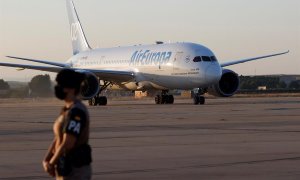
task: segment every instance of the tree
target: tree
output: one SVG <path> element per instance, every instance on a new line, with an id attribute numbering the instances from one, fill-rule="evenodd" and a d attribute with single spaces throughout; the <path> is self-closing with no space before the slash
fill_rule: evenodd
<path id="1" fill-rule="evenodd" d="M 0 79 L 0 90 L 9 90 L 10 88 L 9 84 L 2 79 Z"/>
<path id="2" fill-rule="evenodd" d="M 31 92 L 31 96 L 36 97 L 44 97 L 51 96 L 52 92 L 51 80 L 49 75 L 47 74 L 45 75 L 38 75 L 32 78 L 32 80 L 28 83 Z"/>
<path id="3" fill-rule="evenodd" d="M 278 84 L 278 88 L 283 89 L 287 88 L 287 84 L 283 81 L 282 81 Z"/>
<path id="4" fill-rule="evenodd" d="M 290 89 L 300 89 L 300 81 L 295 80 L 297 81 L 292 81 L 289 86 Z"/>
<path id="5" fill-rule="evenodd" d="M 8 97 L 10 92 L 10 88 L 9 84 L 2 79 L 0 79 L 0 98 Z"/>

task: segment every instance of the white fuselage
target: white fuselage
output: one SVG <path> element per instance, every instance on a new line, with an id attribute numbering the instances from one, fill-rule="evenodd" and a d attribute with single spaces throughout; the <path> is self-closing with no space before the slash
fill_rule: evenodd
<path id="1" fill-rule="evenodd" d="M 206 61 L 194 62 L 194 58 L 198 56 L 203 57 L 215 57 L 212 51 L 201 45 L 190 43 L 173 43 L 169 44 L 141 45 L 126 47 L 121 47 L 102 49 L 96 49 L 80 53 L 72 57 L 68 62 L 72 68 L 87 69 L 115 70 L 124 71 L 131 71 L 135 72 L 135 78 L 128 82 L 114 82 L 114 88 L 118 88 L 130 90 L 146 90 L 153 89 L 166 90 L 173 89 L 190 90 L 194 88 L 205 88 L 218 83 L 222 75 L 222 69 L 216 59 L 213 61 Z"/>

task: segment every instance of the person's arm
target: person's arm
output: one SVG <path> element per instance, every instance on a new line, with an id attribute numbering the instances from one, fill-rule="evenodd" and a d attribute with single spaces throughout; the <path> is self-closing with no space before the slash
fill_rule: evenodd
<path id="1" fill-rule="evenodd" d="M 44 161 L 49 162 L 53 155 L 53 153 L 55 146 L 56 142 L 56 138 L 54 138 L 54 139 L 50 146 L 49 147 L 44 159 Z"/>
<path id="2" fill-rule="evenodd" d="M 49 147 L 44 159 L 42 165 L 43 163 L 43 167 L 44 169 L 49 175 L 54 176 L 55 176 L 54 168 L 50 166 L 49 162 L 51 159 L 53 155 L 53 153 L 57 139 L 55 137 L 54 139 L 50 146 Z"/>
<path id="3" fill-rule="evenodd" d="M 57 164 L 58 159 L 62 156 L 64 152 L 67 152 L 74 148 L 77 138 L 74 135 L 70 134 L 64 133 L 63 137 L 63 141 L 62 142 L 56 150 L 54 154 L 49 162 L 50 165 L 52 166 L 56 164 Z"/>

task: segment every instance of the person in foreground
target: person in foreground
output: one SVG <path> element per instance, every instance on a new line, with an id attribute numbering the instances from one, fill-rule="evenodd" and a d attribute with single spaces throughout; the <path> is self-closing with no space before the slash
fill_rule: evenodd
<path id="1" fill-rule="evenodd" d="M 54 139 L 48 150 L 48 151 L 43 161 L 43 168 L 47 173 L 58 180 L 90 180 L 92 172 L 91 163 L 92 161 L 91 148 L 88 143 L 89 139 L 89 117 L 87 109 L 84 104 L 80 101 L 79 96 L 81 85 L 84 79 L 84 75 L 69 69 L 64 69 L 57 75 L 56 80 L 57 84 L 55 87 L 55 94 L 57 98 L 64 101 L 65 105 L 55 122 L 53 127 L 54 133 Z"/>

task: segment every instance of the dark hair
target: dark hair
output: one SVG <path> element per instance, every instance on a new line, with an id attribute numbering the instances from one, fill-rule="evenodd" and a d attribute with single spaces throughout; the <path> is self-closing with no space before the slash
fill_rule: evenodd
<path id="1" fill-rule="evenodd" d="M 58 85 L 64 88 L 74 88 L 78 94 L 82 83 L 85 77 L 86 76 L 82 73 L 76 72 L 74 70 L 70 69 L 63 69 L 57 74 L 56 81 Z"/>

